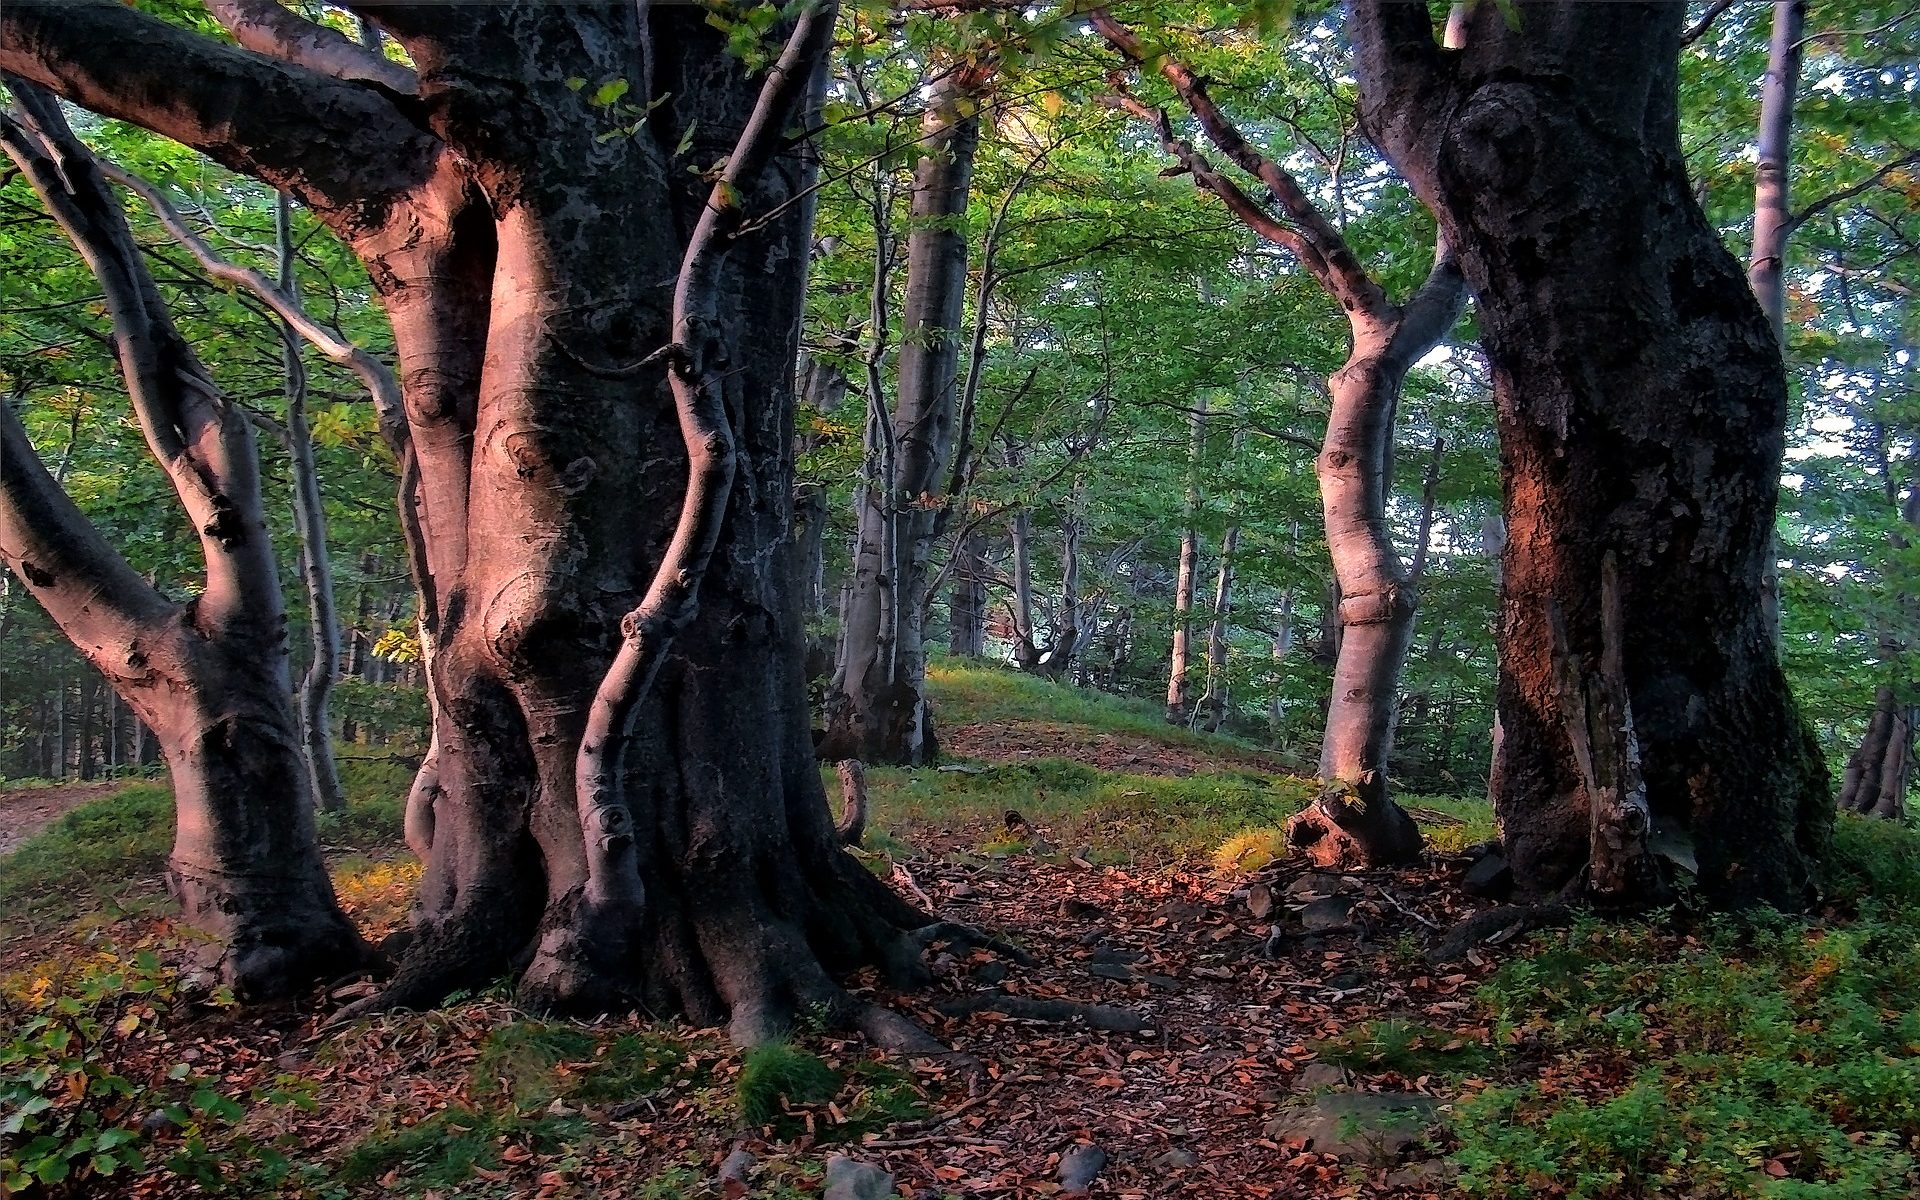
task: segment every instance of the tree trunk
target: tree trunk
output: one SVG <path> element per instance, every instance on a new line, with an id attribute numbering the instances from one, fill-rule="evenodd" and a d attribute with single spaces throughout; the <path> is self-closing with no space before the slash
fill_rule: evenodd
<path id="1" fill-rule="evenodd" d="M 1200 501 L 1200 481 L 1205 449 L 1205 430 L 1208 402 L 1205 393 L 1195 396 L 1189 418 L 1189 449 L 1188 482 L 1183 517 L 1174 602 L 1172 644 L 1164 719 L 1171 725 L 1186 726 L 1189 717 L 1191 613 L 1199 565 L 1199 537 L 1196 525 Z"/>
<path id="2" fill-rule="evenodd" d="M 331 727 L 331 696 L 339 671 L 341 650 L 325 512 L 306 409 L 307 377 L 301 358 L 299 339 L 290 324 L 281 323 L 286 430 L 294 490 L 294 512 L 301 574 L 308 599 L 311 660 L 299 686 L 298 711 L 311 791 L 316 806 L 323 811 L 344 811 L 345 798 L 334 757 Z M 290 200 L 284 193 L 276 193 L 275 221 L 279 288 L 291 296 L 297 294 Z"/>
<path id="3" fill-rule="evenodd" d="M 1013 619 L 1015 642 L 1013 653 L 1015 663 L 1022 671 L 1035 671 L 1039 665 L 1040 651 L 1036 641 L 1029 515 L 1025 508 L 1017 508 L 1014 513 L 1009 528 L 1013 569 Z"/>
<path id="4" fill-rule="evenodd" d="M 1228 654 L 1228 629 L 1234 573 L 1234 561 L 1240 534 L 1239 524 L 1232 524 L 1224 532 L 1208 636 L 1206 685 L 1201 707 L 1203 726 L 1208 732 L 1218 732 L 1226 721 L 1229 711 Z"/>
<path id="5" fill-rule="evenodd" d="M 796 484 L 794 504 L 796 585 L 802 598 L 803 619 L 808 639 L 808 676 L 824 675 L 832 669 L 834 651 L 827 631 L 830 615 L 826 577 L 826 535 L 829 524 L 827 487 L 818 482 L 804 479 Z M 832 363 L 804 352 L 800 359 L 795 458 L 806 455 L 820 443 L 814 423 L 823 416 L 837 411 L 847 394 L 850 385 L 845 373 Z"/>
<path id="6" fill-rule="evenodd" d="M 68 129 L 53 98 L 22 81 L 8 80 L 21 112 L 0 120 L 0 142 L 100 281 L 133 411 L 200 539 L 207 574 L 202 592 L 185 605 L 166 600 L 124 562 L 48 473 L 11 410 L 0 406 L 0 556 L 153 732 L 172 776 L 177 818 L 168 880 L 188 919 L 222 943 L 221 974 L 246 999 L 278 995 L 360 965 L 365 950 L 336 904 L 316 840 L 291 693 L 281 592 L 266 529 L 251 425 L 238 406 L 227 401 L 173 325 L 99 165 Z"/>
<path id="7" fill-rule="evenodd" d="M 1751 287 L 1774 332 L 1776 343 L 1784 349 L 1785 292 L 1784 273 L 1786 245 L 1792 226 L 1789 202 L 1789 168 L 1794 105 L 1800 74 L 1806 0 L 1775 0 L 1767 69 L 1763 87 L 1757 151 L 1754 231 L 1748 276 Z"/>
<path id="8" fill-rule="evenodd" d="M 985 584 L 986 568 L 984 535 L 976 529 L 968 528 L 958 538 L 954 553 L 956 558 L 949 604 L 949 653 L 959 657 L 981 658 L 985 653 L 987 595 Z"/>
<path id="9" fill-rule="evenodd" d="M 1838 805 L 1842 811 L 1894 820 L 1903 819 L 1912 775 L 1914 743 L 1913 706 L 1901 699 L 1897 688 L 1883 684 L 1877 691 L 1873 712 L 1864 738 L 1847 763 Z"/>
<path id="10" fill-rule="evenodd" d="M 966 215 L 979 132 L 978 95 L 984 78 L 976 68 L 948 70 L 932 88 L 922 123 L 921 154 L 913 184 L 896 408 L 893 416 L 886 476 L 856 491 L 862 505 L 860 553 L 842 631 L 841 668 L 828 704 L 828 726 L 822 757 L 911 765 L 930 763 L 938 753 L 925 691 L 924 619 L 930 573 L 929 564 L 957 418 L 959 332 L 967 279 Z"/>
<path id="11" fill-rule="evenodd" d="M 1763 578 L 1773 528 L 1787 395 L 1777 346 L 1741 272 L 1692 198 L 1679 145 L 1676 95 L 1681 5 L 1556 3 L 1518 4 L 1515 31 L 1491 4 L 1475 9 L 1464 51 L 1442 55 L 1423 6 L 1355 0 L 1352 22 L 1366 123 L 1436 217 L 1480 302 L 1483 337 L 1493 367 L 1507 527 L 1498 701 L 1501 735 L 1491 786 L 1509 857 L 1522 888 L 1544 894 L 1575 884 L 1596 856 L 1588 791 L 1559 711 L 1550 614 L 1562 613 L 1571 654 L 1589 661 L 1601 655 L 1602 561 L 1618 560 L 1622 666 L 1657 847 L 1694 847 L 1700 890 L 1715 903 L 1799 906 L 1811 899 L 1831 820 L 1831 799 L 1818 748 L 1789 695 L 1765 617 Z M 1676 871 L 1689 865 L 1678 848 L 1665 856 Z"/>

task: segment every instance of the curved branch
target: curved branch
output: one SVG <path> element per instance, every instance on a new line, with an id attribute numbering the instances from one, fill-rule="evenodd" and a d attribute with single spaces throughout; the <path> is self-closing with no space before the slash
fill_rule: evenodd
<path id="1" fill-rule="evenodd" d="M 441 144 L 411 123 L 389 95 L 368 84 L 343 80 L 226 45 L 110 0 L 65 0 L 55 4 L 13 1 L 0 5 L 0 71 L 19 76 L 95 112 L 135 123 L 204 153 L 226 166 L 292 193 L 346 236 L 380 224 L 388 208 L 431 173 Z"/>
<path id="2" fill-rule="evenodd" d="M 1204 81 L 1178 60 L 1166 55 L 1151 59 L 1142 41 L 1103 8 L 1089 13 L 1094 28 L 1124 57 L 1141 69 L 1152 63 L 1197 119 L 1210 140 L 1232 162 L 1261 181 L 1297 229 L 1296 239 L 1311 243 L 1319 263 L 1302 256 L 1302 261 L 1326 290 L 1350 310 L 1385 319 L 1392 307 L 1383 289 L 1361 265 L 1338 230 L 1315 205 L 1292 174 L 1250 145 L 1235 125 L 1213 102 Z"/>
<path id="3" fill-rule="evenodd" d="M 418 79 L 412 71 L 332 28 L 322 26 L 293 13 L 276 0 L 205 0 L 207 9 L 243 48 L 341 80 L 371 83 L 400 95 L 417 95 Z"/>
<path id="4" fill-rule="evenodd" d="M 621 769 L 636 713 L 672 643 L 698 612 L 698 592 L 722 531 L 735 473 L 735 443 L 724 400 L 716 310 L 717 277 L 729 237 L 743 223 L 742 197 L 781 144 L 781 134 L 803 98 L 832 37 L 836 4 L 810 3 L 797 20 L 780 57 L 769 70 L 755 106 L 707 200 L 685 250 L 674 293 L 668 376 L 688 454 L 688 482 L 677 527 L 641 603 L 622 620 L 623 641 L 592 701 L 576 762 L 576 800 L 588 851 L 587 902 L 606 911 L 637 913 L 643 899 L 633 835 L 633 816 L 621 792 Z"/>

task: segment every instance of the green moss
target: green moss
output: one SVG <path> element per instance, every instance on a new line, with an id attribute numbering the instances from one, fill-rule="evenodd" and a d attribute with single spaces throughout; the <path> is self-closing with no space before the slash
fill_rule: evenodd
<path id="1" fill-rule="evenodd" d="M 769 1043 L 749 1051 L 744 1058 L 735 1086 L 735 1108 L 743 1123 L 750 1126 L 761 1126 L 771 1123 L 784 1112 L 786 1103 L 808 1104 L 821 1103 L 833 1098 L 840 1091 L 841 1079 L 837 1072 L 820 1058 L 785 1043 Z"/>
<path id="2" fill-rule="evenodd" d="M 535 1020 L 519 1020 L 492 1030 L 483 1042 L 473 1067 L 474 1094 L 481 1098 L 500 1096 L 522 1109 L 546 1104 L 566 1090 L 557 1069 L 563 1064 L 593 1058 L 598 1044 L 587 1031 L 562 1024 Z"/>
<path id="3" fill-rule="evenodd" d="M 615 1038 L 595 1060 L 570 1096 L 583 1103 L 615 1103 L 650 1095 L 681 1077 L 688 1060 L 685 1045 L 667 1035 L 651 1032 L 623 1034 Z"/>

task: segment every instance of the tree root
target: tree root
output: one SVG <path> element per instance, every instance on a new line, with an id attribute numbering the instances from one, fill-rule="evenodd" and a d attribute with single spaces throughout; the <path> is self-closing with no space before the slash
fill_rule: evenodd
<path id="1" fill-rule="evenodd" d="M 1536 929 L 1562 924 L 1571 918 L 1573 910 L 1561 902 L 1531 905 L 1498 907 L 1472 916 L 1454 925 L 1426 954 L 1428 961 L 1435 964 L 1459 960 L 1478 944 L 1498 945 Z"/>
<path id="2" fill-rule="evenodd" d="M 912 931 L 910 936 L 924 949 L 941 942 L 969 949 L 984 949 L 1000 955 L 1022 966 L 1032 966 L 1037 961 L 1022 948 L 1003 937 L 962 923 L 942 920 L 926 925 Z"/>
<path id="3" fill-rule="evenodd" d="M 1003 993 L 978 993 L 940 1001 L 933 1006 L 946 1016 L 959 1017 L 981 1012 L 995 1012 L 1017 1019 L 1056 1024 L 1078 1024 L 1107 1032 L 1139 1033 L 1152 1028 L 1152 1021 L 1133 1010 L 1106 1005 L 1016 996 Z"/>
<path id="4" fill-rule="evenodd" d="M 858 846 L 862 844 L 868 816 L 869 806 L 864 764 L 856 759 L 843 759 L 835 764 L 842 795 L 843 807 L 836 829 L 841 845 Z"/>

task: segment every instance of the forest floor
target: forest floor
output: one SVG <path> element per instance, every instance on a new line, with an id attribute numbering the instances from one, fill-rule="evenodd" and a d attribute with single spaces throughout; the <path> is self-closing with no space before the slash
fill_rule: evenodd
<path id="1" fill-rule="evenodd" d="M 117 791 L 123 785 L 118 780 L 85 784 L 52 784 L 8 787 L 0 790 L 0 856 L 8 854 L 63 815 L 85 804 Z"/>
<path id="2" fill-rule="evenodd" d="M 145 1119 L 143 1167 L 103 1178 L 80 1167 L 51 1193 L 110 1196 L 491 1197 L 812 1197 L 1055 1197 L 1100 1158 L 1090 1194 L 1109 1198 L 1490 1196 L 1858 1198 L 1920 1194 L 1920 900 L 1920 839 L 1903 829 L 1845 822 L 1834 907 L 1811 919 L 1584 921 L 1431 961 L 1441 931 L 1492 904 L 1462 890 L 1468 845 L 1488 835 L 1484 807 L 1460 798 L 1410 798 L 1437 849 L 1420 869 L 1329 876 L 1280 857 L 1279 826 L 1311 793 L 1258 748 L 1157 727 L 1152 712 L 1003 673 L 941 666 L 934 681 L 953 762 L 924 771 L 875 771 L 870 866 L 943 915 L 1004 934 L 1033 957 L 1028 965 L 957 947 L 935 947 L 933 989 L 898 996 L 861 977 L 855 989 L 909 1014 L 966 1058 L 898 1060 L 824 1029 L 742 1056 L 715 1032 L 627 1019 L 553 1022 L 515 1010 L 505 990 L 461 998 L 441 1011 L 324 1025 L 365 983 L 264 1010 L 225 1004 L 181 965 L 191 944 L 156 891 L 169 811 L 163 788 L 143 783 L 87 805 L 0 866 L 0 992 L 19 1016 L 68 1008 L 100 1017 L 88 1059 L 130 1083 L 95 1106 L 124 1122 Z M 343 901 L 373 937 L 400 924 L 418 869 L 395 844 L 404 763 L 371 757 L 346 764 L 359 802 L 323 827 Z M 1085 1003 L 1109 1030 L 964 1009 L 983 1000 Z M 0 1120 L 23 1060 L 0 1040 Z M 890 1172 L 894 1191 L 861 1188 Z"/>

